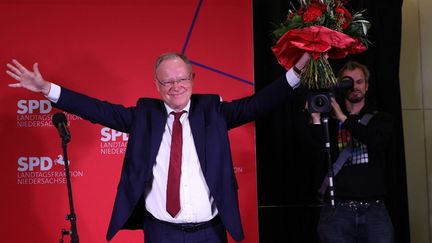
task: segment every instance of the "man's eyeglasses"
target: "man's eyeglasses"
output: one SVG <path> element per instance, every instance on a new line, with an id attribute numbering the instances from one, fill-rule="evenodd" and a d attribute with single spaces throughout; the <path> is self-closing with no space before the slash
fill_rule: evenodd
<path id="1" fill-rule="evenodd" d="M 181 78 L 177 80 L 167 81 L 160 81 L 156 76 L 156 79 L 162 86 L 167 87 L 172 87 L 174 84 L 175 83 L 179 84 L 184 83 L 185 83 L 192 80 L 193 78 L 193 74 L 191 74 L 193 73 L 189 74 L 189 76 L 185 78 Z"/>

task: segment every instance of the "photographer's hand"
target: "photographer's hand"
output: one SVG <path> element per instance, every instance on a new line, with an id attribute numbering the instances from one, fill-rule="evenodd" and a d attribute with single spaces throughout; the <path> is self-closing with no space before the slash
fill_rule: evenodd
<path id="1" fill-rule="evenodd" d="M 347 118 L 345 114 L 342 111 L 339 105 L 333 96 L 331 99 L 332 112 L 332 116 L 336 119 L 337 119 L 343 123 Z"/>
<path id="2" fill-rule="evenodd" d="M 311 118 L 310 122 L 313 124 L 321 124 L 321 114 L 319 113 L 310 113 Z M 304 111 L 308 111 L 308 102 L 306 101 L 304 109 Z"/>
<path id="3" fill-rule="evenodd" d="M 312 124 L 321 124 L 321 114 L 319 113 L 311 113 L 311 118 Z"/>

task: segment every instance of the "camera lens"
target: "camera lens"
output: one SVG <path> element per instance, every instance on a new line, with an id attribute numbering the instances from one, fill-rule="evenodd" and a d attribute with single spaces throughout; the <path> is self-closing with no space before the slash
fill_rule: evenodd
<path id="1" fill-rule="evenodd" d="M 324 97 L 319 96 L 318 97 L 317 96 L 315 100 L 314 100 L 316 108 L 317 107 L 322 107 L 327 103 L 325 99 L 322 98 Z"/>
<path id="2" fill-rule="evenodd" d="M 308 98 L 308 108 L 309 112 L 314 113 L 323 113 L 330 112 L 331 110 L 331 94 L 327 92 L 317 92 L 319 93 L 314 93 L 309 95 Z"/>

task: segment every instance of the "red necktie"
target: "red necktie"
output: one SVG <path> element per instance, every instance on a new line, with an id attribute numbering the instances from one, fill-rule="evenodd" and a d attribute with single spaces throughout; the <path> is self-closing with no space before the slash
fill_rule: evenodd
<path id="1" fill-rule="evenodd" d="M 166 197 L 166 209 L 169 214 L 173 217 L 177 215 L 180 210 L 180 181 L 181 169 L 182 147 L 182 126 L 180 122 L 180 118 L 185 111 L 180 112 L 171 112 L 174 116 L 174 120 L 172 128 L 172 136 L 170 157 L 170 161 L 168 175 Z"/>

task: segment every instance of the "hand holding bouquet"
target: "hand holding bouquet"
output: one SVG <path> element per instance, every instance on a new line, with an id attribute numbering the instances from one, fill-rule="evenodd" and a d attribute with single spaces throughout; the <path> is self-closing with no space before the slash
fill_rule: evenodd
<path id="1" fill-rule="evenodd" d="M 301 82 L 309 88 L 314 89 L 324 89 L 336 84 L 337 80 L 328 62 L 327 58 L 343 58 L 349 54 L 354 54 L 366 51 L 368 45 L 367 32 L 371 24 L 362 17 L 363 10 L 352 15 L 344 6 L 346 1 L 338 0 L 299 0 L 300 6 L 298 10 L 290 9 L 285 21 L 278 25 L 273 34 L 277 41 L 272 49 L 280 64 L 287 69 L 291 68 L 305 51 L 311 54 L 312 58 L 302 71 Z"/>

